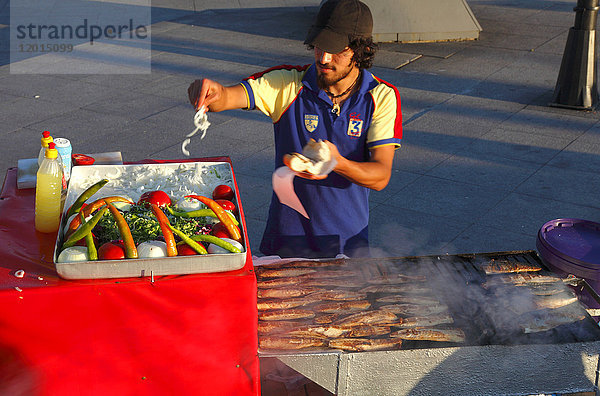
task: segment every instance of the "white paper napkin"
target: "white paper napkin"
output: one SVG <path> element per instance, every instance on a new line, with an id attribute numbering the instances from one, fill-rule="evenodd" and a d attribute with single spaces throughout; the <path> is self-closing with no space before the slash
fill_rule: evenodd
<path id="1" fill-rule="evenodd" d="M 286 205 L 295 210 L 309 220 L 309 217 L 298 197 L 295 192 L 293 184 L 293 180 L 295 176 L 295 172 L 290 169 L 286 166 L 278 167 L 273 174 L 272 179 L 273 189 L 282 204 Z"/>

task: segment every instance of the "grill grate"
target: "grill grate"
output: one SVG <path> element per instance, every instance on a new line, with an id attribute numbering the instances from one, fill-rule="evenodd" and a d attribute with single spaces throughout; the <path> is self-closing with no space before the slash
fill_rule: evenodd
<path id="1" fill-rule="evenodd" d="M 515 345 L 532 344 L 554 344 L 593 341 L 600 340 L 600 328 L 577 300 L 566 306 L 552 309 L 540 308 L 538 301 L 549 301 L 533 294 L 534 289 L 499 283 L 495 285 L 489 280 L 498 280 L 507 274 L 486 274 L 483 267 L 492 260 L 508 264 L 518 264 L 542 268 L 537 274 L 558 279 L 544 265 L 535 251 L 508 252 L 391 258 L 373 258 L 347 259 L 337 270 L 355 273 L 359 284 L 369 285 L 369 281 L 381 277 L 392 279 L 397 275 L 420 277 L 424 282 L 401 283 L 398 292 L 374 291 L 366 294 L 373 310 L 385 305 L 379 298 L 397 294 L 433 297 L 446 305 L 454 323 L 448 326 L 460 328 L 465 334 L 465 342 L 458 344 L 449 342 L 404 340 L 401 349 L 417 349 L 440 348 L 451 346 Z M 577 317 L 564 324 L 551 326 L 545 331 L 526 332 L 533 327 L 546 324 L 562 316 Z M 574 295 L 562 281 L 557 281 L 561 295 L 573 299 Z M 298 321 L 298 326 L 305 325 L 307 321 Z M 294 267 L 292 262 L 285 267 Z"/>

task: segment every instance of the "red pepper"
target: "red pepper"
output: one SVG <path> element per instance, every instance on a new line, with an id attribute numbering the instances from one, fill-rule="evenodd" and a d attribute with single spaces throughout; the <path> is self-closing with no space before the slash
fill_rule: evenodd
<path id="1" fill-rule="evenodd" d="M 124 244 L 125 248 L 125 254 L 126 258 L 138 258 L 137 248 L 133 239 L 130 228 L 122 215 L 110 202 L 106 202 L 106 206 L 107 205 L 117 225 L 119 232 Z"/>
<path id="2" fill-rule="evenodd" d="M 155 204 L 151 204 L 151 208 L 158 221 L 159 222 L 164 239 L 167 246 L 167 255 L 170 257 L 178 255 L 175 239 L 173 233 L 170 228 L 170 223 L 168 219 L 162 210 Z"/>
<path id="3" fill-rule="evenodd" d="M 95 162 L 95 158 L 82 154 L 72 154 L 71 158 L 72 158 L 73 165 L 91 165 Z"/>
<path id="4" fill-rule="evenodd" d="M 211 199 L 203 196 L 195 195 L 187 195 L 186 198 L 191 198 L 196 199 L 200 201 L 213 210 L 217 217 L 220 221 L 226 228 L 231 238 L 237 241 L 241 241 L 241 234 L 240 229 L 236 226 L 231 218 L 228 214 L 218 203 Z"/>
<path id="5" fill-rule="evenodd" d="M 128 203 L 133 205 L 134 203 L 126 198 L 118 196 L 111 196 L 99 199 L 85 206 L 81 210 L 85 218 L 89 216 L 95 211 L 99 209 L 106 204 L 104 202 L 123 202 Z M 71 222 L 66 232 L 67 236 L 78 228 L 81 223 L 81 220 L 79 216 L 75 216 Z"/>

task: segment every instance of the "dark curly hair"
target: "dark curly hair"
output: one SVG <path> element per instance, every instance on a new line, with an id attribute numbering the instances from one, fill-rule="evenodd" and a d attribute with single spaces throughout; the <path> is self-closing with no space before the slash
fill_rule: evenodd
<path id="1" fill-rule="evenodd" d="M 373 41 L 372 37 L 351 37 L 348 47 L 354 51 L 353 60 L 359 69 L 367 69 L 371 67 L 376 53 L 378 49 L 378 45 Z"/>
<path id="2" fill-rule="evenodd" d="M 354 37 L 350 37 L 350 41 L 348 48 L 352 49 L 354 53 L 352 60 L 359 69 L 367 69 L 371 67 L 376 53 L 378 49 L 378 45 L 373 41 L 372 37 L 367 37 L 358 36 Z M 311 44 L 307 45 L 308 50 L 314 50 L 315 46 Z"/>

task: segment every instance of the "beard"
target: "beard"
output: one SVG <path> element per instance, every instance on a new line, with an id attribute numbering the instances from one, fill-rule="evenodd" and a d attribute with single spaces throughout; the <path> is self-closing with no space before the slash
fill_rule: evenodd
<path id="1" fill-rule="evenodd" d="M 320 89 L 327 89 L 342 80 L 346 78 L 352 71 L 354 67 L 351 62 L 347 67 L 339 71 L 334 67 L 332 67 L 334 72 L 327 75 L 318 71 L 317 72 L 317 82 Z"/>

